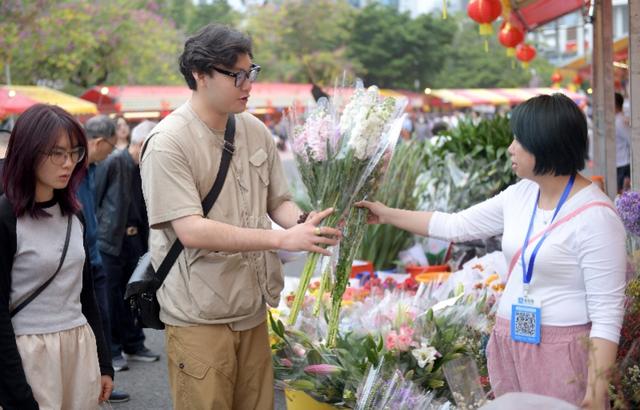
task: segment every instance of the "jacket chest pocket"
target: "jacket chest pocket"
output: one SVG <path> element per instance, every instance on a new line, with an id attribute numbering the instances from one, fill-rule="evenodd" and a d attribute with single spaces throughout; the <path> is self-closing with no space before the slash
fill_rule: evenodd
<path id="1" fill-rule="evenodd" d="M 263 148 L 259 148 L 256 152 L 253 153 L 249 160 L 252 173 L 257 173 L 260 180 L 262 184 L 266 187 L 269 185 L 269 167 L 268 156 L 266 152 Z"/>

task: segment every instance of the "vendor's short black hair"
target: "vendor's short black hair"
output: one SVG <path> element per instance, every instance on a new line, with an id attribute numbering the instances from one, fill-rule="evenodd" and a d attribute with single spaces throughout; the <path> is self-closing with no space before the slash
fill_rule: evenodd
<path id="1" fill-rule="evenodd" d="M 533 171 L 535 175 L 552 174 L 556 176 L 574 174 L 583 169 L 588 155 L 588 145 L 587 122 L 584 114 L 572 100 L 563 94 L 556 93 L 552 95 L 539 95 L 515 107 L 511 114 L 511 128 L 515 138 L 523 147 L 535 157 L 535 166 Z"/>
<path id="2" fill-rule="evenodd" d="M 197 83 L 193 76 L 193 72 L 211 75 L 214 66 L 220 66 L 231 68 L 236 64 L 239 55 L 244 54 L 252 55 L 252 42 L 248 36 L 227 26 L 216 24 L 209 24 L 201 29 L 195 34 L 186 40 L 183 52 L 179 59 L 180 71 L 184 77 L 190 89 L 197 90 Z"/>

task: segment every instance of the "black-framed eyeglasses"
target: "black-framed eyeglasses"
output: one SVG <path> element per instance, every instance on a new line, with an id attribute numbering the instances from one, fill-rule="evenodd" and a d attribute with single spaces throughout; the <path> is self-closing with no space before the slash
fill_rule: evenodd
<path id="1" fill-rule="evenodd" d="M 59 148 L 54 148 L 50 150 L 47 154 L 53 164 L 60 166 L 65 164 L 68 158 L 71 158 L 71 161 L 75 164 L 81 162 L 84 158 L 86 152 L 84 147 L 77 147 L 69 151 Z"/>
<path id="2" fill-rule="evenodd" d="M 234 78 L 235 82 L 235 87 L 240 88 L 244 83 L 248 79 L 251 83 L 255 82 L 261 69 L 260 65 L 252 64 L 249 71 L 241 70 L 237 72 L 233 72 L 218 68 L 214 66 L 213 69 L 220 73 L 228 76 Z"/>

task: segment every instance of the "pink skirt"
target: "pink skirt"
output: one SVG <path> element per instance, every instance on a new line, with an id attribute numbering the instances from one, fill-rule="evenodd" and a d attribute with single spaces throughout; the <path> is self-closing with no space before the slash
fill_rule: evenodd
<path id="1" fill-rule="evenodd" d="M 541 343 L 537 345 L 512 341 L 510 334 L 510 321 L 498 317 L 495 326 L 488 343 L 487 349 L 488 371 L 491 385 L 496 397 L 509 392 L 528 392 L 561 399 L 580 407 L 586 393 L 588 373 L 588 349 L 590 324 L 563 327 L 557 326 L 541 326 Z"/>

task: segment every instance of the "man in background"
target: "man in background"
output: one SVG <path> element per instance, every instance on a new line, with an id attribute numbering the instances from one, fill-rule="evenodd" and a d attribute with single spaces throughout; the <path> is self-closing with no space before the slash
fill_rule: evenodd
<path id="1" fill-rule="evenodd" d="M 78 189 L 78 199 L 80 200 L 85 221 L 85 233 L 89 253 L 88 257 L 90 261 L 94 278 L 94 289 L 102 320 L 103 330 L 107 344 L 111 349 L 111 338 L 110 315 L 108 297 L 108 279 L 102 261 L 97 242 L 98 230 L 98 223 L 96 213 L 96 191 L 95 178 L 97 163 L 106 159 L 113 150 L 116 142 L 115 125 L 111 119 L 103 115 L 90 118 L 85 125 L 85 129 L 87 140 L 89 166 L 87 172 Z M 114 389 L 109 400 L 113 402 L 125 402 L 129 400 L 128 394 Z"/>
<path id="2" fill-rule="evenodd" d="M 108 291 L 110 315 L 112 360 L 114 368 L 124 370 L 128 368 L 128 361 L 151 362 L 158 360 L 159 356 L 145 347 L 145 336 L 141 328 L 135 325 L 131 312 L 124 298 L 127 283 L 141 256 L 146 253 L 149 231 L 145 205 L 142 193 L 139 163 L 140 152 L 145 139 L 156 124 L 150 121 L 144 121 L 133 129 L 129 145 L 121 150 L 116 149 L 108 158 L 100 163 L 96 170 L 96 187 L 98 230 L 97 240 L 101 258 L 109 283 Z"/>

